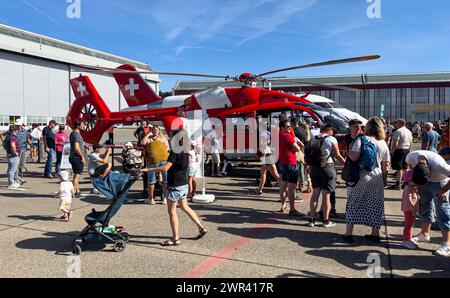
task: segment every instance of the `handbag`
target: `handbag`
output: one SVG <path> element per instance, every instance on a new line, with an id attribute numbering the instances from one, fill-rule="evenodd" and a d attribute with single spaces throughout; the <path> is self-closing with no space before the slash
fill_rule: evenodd
<path id="1" fill-rule="evenodd" d="M 346 186 L 349 187 L 354 187 L 358 183 L 360 176 L 360 171 L 359 160 L 355 162 L 349 158 L 347 158 L 344 164 L 341 177 L 346 182 Z"/>

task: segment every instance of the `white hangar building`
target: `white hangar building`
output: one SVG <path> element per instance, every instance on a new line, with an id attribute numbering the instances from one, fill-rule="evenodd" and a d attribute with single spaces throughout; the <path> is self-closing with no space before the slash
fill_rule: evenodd
<path id="1" fill-rule="evenodd" d="M 69 80 L 80 75 L 80 68 L 75 66 L 80 64 L 114 68 L 123 64 L 133 64 L 138 70 L 147 71 L 152 71 L 151 67 L 147 64 L 69 43 L 41 35 L 0 24 L 0 130 L 5 130 L 19 118 L 23 119 L 26 125 L 36 123 L 40 125 L 46 125 L 52 118 L 59 123 L 65 123 L 65 118 L 74 99 Z M 91 80 L 110 109 L 114 111 L 127 107 L 127 103 L 121 94 L 118 86 L 112 76 L 107 74 L 99 74 L 85 73 Z M 159 75 L 146 75 L 144 77 L 152 88 L 159 93 Z"/>

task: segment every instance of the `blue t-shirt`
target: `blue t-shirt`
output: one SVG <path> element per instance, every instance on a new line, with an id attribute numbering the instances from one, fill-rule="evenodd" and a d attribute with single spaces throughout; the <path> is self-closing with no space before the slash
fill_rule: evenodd
<path id="1" fill-rule="evenodd" d="M 437 149 L 440 139 L 440 135 L 435 131 L 434 130 L 430 130 L 430 131 L 424 133 L 422 144 L 427 145 L 428 145 L 428 150 L 438 153 Z"/>

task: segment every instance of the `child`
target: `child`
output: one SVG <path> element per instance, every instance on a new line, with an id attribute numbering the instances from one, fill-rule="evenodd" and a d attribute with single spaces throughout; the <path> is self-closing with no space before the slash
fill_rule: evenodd
<path id="1" fill-rule="evenodd" d="M 418 248 L 418 244 L 412 239 L 412 229 L 414 225 L 418 206 L 417 186 L 412 182 L 413 171 L 409 170 L 405 174 L 403 178 L 404 182 L 404 188 L 402 196 L 401 210 L 403 211 L 405 216 L 404 229 L 403 235 L 405 240 L 402 242 L 402 246 L 409 249 L 414 249 Z"/>
<path id="2" fill-rule="evenodd" d="M 187 197 L 190 198 L 194 197 L 196 194 L 196 177 L 198 169 L 198 158 L 196 149 L 197 145 L 196 141 L 191 141 L 191 149 L 188 153 L 188 162 L 189 160 L 188 169 L 188 182 L 189 188 Z"/>
<path id="3" fill-rule="evenodd" d="M 70 219 L 71 211 L 70 213 L 70 208 L 72 200 L 72 198 L 75 194 L 73 185 L 71 181 L 69 181 L 69 172 L 64 170 L 60 172 L 60 175 L 61 179 L 59 191 L 57 193 L 61 201 L 60 205 L 60 209 L 64 214 L 59 218 L 67 221 Z"/>

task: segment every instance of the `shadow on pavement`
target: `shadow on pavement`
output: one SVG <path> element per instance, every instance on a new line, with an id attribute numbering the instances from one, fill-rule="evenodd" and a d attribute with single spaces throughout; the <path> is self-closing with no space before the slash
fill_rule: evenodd
<path id="1" fill-rule="evenodd" d="M 50 216 L 32 215 L 25 216 L 21 215 L 10 215 L 7 217 L 11 218 L 15 218 L 26 221 L 34 220 L 39 221 L 59 221 L 59 218 L 58 218 L 54 216 Z"/>

